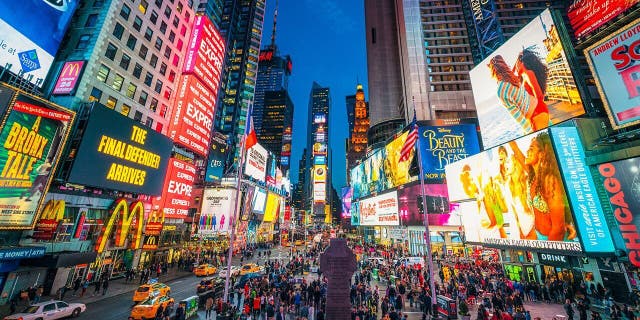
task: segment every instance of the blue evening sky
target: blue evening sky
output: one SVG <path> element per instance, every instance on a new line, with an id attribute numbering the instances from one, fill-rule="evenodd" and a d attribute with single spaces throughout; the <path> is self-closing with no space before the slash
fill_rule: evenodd
<path id="1" fill-rule="evenodd" d="M 294 104 L 293 147 L 291 161 L 291 177 L 297 181 L 298 164 L 306 143 L 309 95 L 313 81 L 330 88 L 332 104 L 330 109 L 329 126 L 330 147 L 332 151 L 332 184 L 340 194 L 340 188 L 346 184 L 346 172 L 345 140 L 348 136 L 348 129 L 345 96 L 355 94 L 358 79 L 364 86 L 368 98 L 367 84 L 366 49 L 364 23 L 364 4 L 362 0 L 279 0 L 276 40 L 281 55 L 291 54 L 293 62 L 293 72 L 289 82 L 289 91 Z M 267 0 L 262 46 L 270 44 L 272 31 L 275 0 Z"/>

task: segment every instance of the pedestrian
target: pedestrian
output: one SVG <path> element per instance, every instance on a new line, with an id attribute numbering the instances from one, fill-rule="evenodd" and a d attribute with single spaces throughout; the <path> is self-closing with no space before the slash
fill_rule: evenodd
<path id="1" fill-rule="evenodd" d="M 164 313 L 164 309 L 162 305 L 159 305 L 157 311 L 156 310 L 155 320 L 163 320 Z"/>
<path id="2" fill-rule="evenodd" d="M 213 306 L 214 302 L 213 297 L 209 296 L 206 300 L 205 305 L 205 312 L 206 310 L 205 317 L 206 315 L 205 319 L 210 319 L 213 308 Z"/>
<path id="3" fill-rule="evenodd" d="M 176 307 L 175 320 L 185 320 L 186 314 L 185 316 L 185 311 L 184 304 L 180 302 L 177 308 Z"/>
<path id="4" fill-rule="evenodd" d="M 564 306 L 563 306 L 565 311 L 567 315 L 567 320 L 573 320 L 574 312 L 573 308 L 571 304 L 571 300 L 570 299 L 566 299 L 565 302 Z"/>
<path id="5" fill-rule="evenodd" d="M 82 279 L 79 277 L 77 277 L 73 282 L 73 294 L 71 294 L 75 297 L 77 293 L 77 292 L 80 288 L 82 283 Z"/>
<path id="6" fill-rule="evenodd" d="M 100 293 L 102 283 L 99 279 L 94 282 L 94 293 L 91 295 L 94 296 Z"/>
<path id="7" fill-rule="evenodd" d="M 84 280 L 83 284 L 82 282 L 82 287 L 80 297 L 83 297 L 86 292 L 88 288 L 89 284 L 88 280 Z"/>
<path id="8" fill-rule="evenodd" d="M 109 283 L 108 279 L 105 279 L 102 285 L 103 289 L 102 296 L 106 295 L 107 289 L 108 291 Z"/>
<path id="9" fill-rule="evenodd" d="M 33 300 L 34 302 L 34 304 L 40 302 L 41 298 L 43 294 L 43 286 L 39 286 L 36 291 L 35 294 L 35 296 Z"/>

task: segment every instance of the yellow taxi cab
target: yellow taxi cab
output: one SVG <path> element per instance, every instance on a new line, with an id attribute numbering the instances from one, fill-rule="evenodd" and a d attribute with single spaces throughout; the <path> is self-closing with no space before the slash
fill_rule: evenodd
<path id="1" fill-rule="evenodd" d="M 304 245 L 304 241 L 300 240 L 296 240 L 295 243 L 296 246 L 300 246 Z"/>
<path id="2" fill-rule="evenodd" d="M 194 274 L 197 276 L 207 276 L 215 274 L 217 272 L 217 268 L 214 266 L 210 264 L 203 264 L 194 268 Z"/>
<path id="3" fill-rule="evenodd" d="M 254 263 L 249 263 L 244 265 L 243 265 L 240 270 L 240 274 L 241 276 L 246 274 L 262 272 L 263 270 L 263 268 L 259 266 Z"/>
<path id="4" fill-rule="evenodd" d="M 151 297 L 164 296 L 169 295 L 171 288 L 165 284 L 161 283 L 149 283 L 151 284 L 146 284 L 139 286 L 137 290 L 134 292 L 133 301 L 138 302 L 143 301 Z"/>
<path id="5" fill-rule="evenodd" d="M 157 311 L 159 306 L 163 306 L 163 310 L 166 309 L 168 305 L 174 302 L 174 299 L 168 296 L 156 296 L 145 300 L 134 306 L 130 314 L 133 319 L 138 320 L 155 319 Z"/>

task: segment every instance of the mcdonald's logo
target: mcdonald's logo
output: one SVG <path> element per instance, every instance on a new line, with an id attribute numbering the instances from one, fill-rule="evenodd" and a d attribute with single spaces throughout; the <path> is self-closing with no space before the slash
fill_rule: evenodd
<path id="1" fill-rule="evenodd" d="M 42 210 L 41 214 L 39 218 L 41 220 L 52 220 L 59 221 L 64 218 L 64 213 L 66 204 L 64 200 L 54 200 L 52 199 L 47 202 Z"/>
<path id="2" fill-rule="evenodd" d="M 157 238 L 154 236 L 149 236 L 149 238 L 148 236 L 145 244 L 148 245 L 156 245 L 157 243 Z"/>
<path id="3" fill-rule="evenodd" d="M 144 207 L 142 201 L 136 201 L 128 205 L 127 200 L 123 198 L 114 201 L 112 212 L 108 222 L 104 225 L 103 230 L 101 235 L 96 243 L 96 252 L 101 253 L 103 252 L 109 238 L 112 234 L 115 226 L 117 229 L 115 235 L 115 246 L 122 247 L 125 245 L 126 236 L 132 231 L 136 231 L 132 233 L 133 237 L 131 241 L 131 248 L 135 249 L 139 248 L 143 230 L 144 212 Z"/>
<path id="4" fill-rule="evenodd" d="M 83 68 L 85 61 L 67 61 L 63 66 L 53 90 L 52 94 L 63 95 L 70 94 L 74 90 L 79 79 L 80 79 Z"/>
<path id="5" fill-rule="evenodd" d="M 60 75 L 60 77 L 78 77 L 79 74 L 82 66 L 84 62 L 82 61 L 76 61 L 72 62 L 69 62 L 65 63 L 65 64 L 62 71 Z"/>
<path id="6" fill-rule="evenodd" d="M 144 250 L 155 250 L 158 248 L 158 244 L 159 240 L 158 241 L 158 236 L 145 236 L 145 240 L 143 245 L 142 248 Z"/>

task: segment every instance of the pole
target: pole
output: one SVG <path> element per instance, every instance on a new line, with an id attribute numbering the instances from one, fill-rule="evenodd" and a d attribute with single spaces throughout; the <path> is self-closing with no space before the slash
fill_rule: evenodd
<path id="1" fill-rule="evenodd" d="M 226 275 L 223 299 L 225 302 L 229 302 L 229 291 L 232 262 L 233 250 L 233 246 L 236 223 L 236 217 L 239 217 L 238 212 L 240 205 L 241 200 L 243 169 L 244 165 L 245 151 L 245 143 L 246 137 L 244 137 L 241 146 L 239 164 L 237 172 L 237 181 L 236 185 L 237 189 L 235 206 L 232 218 L 231 219 L 231 226 L 229 238 L 228 254 L 227 265 L 227 271 Z"/>
<path id="2" fill-rule="evenodd" d="M 426 210 L 427 206 L 426 197 L 424 191 L 424 173 L 422 164 L 421 153 L 420 138 L 419 136 L 416 142 L 417 146 L 416 151 L 418 160 L 419 172 L 419 176 L 421 188 L 421 194 L 423 206 L 423 220 L 425 228 L 425 240 L 427 255 L 427 262 L 429 274 L 429 283 L 431 292 L 431 296 L 433 319 L 437 319 L 437 297 L 435 287 L 434 269 L 433 258 L 431 250 L 431 243 L 429 227 L 428 218 Z M 415 113 L 415 104 L 414 106 L 414 115 Z"/>

